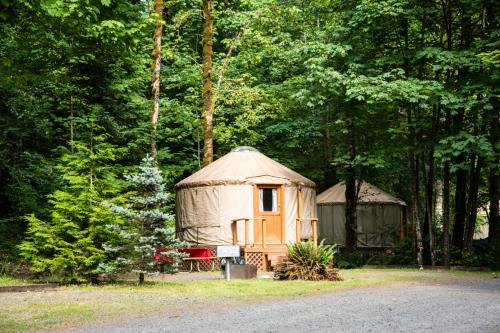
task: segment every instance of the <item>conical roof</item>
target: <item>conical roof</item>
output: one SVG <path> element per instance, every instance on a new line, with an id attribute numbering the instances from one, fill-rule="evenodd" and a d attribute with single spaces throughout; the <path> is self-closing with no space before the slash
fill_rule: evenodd
<path id="1" fill-rule="evenodd" d="M 213 185 L 238 184 L 278 184 L 291 183 L 309 187 L 314 187 L 315 183 L 254 149 L 250 147 L 238 147 L 217 160 L 176 184 L 177 189 L 178 188 Z"/>
<path id="2" fill-rule="evenodd" d="M 392 196 L 373 185 L 366 182 L 362 182 L 360 188 L 358 198 L 358 203 L 363 203 L 396 204 L 406 206 L 406 203 L 402 200 Z M 317 196 L 317 204 L 345 204 L 345 182 L 341 182 L 326 190 Z"/>

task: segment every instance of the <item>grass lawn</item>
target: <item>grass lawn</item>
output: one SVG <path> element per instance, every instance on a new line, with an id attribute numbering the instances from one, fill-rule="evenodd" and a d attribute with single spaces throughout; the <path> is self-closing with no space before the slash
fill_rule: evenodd
<path id="1" fill-rule="evenodd" d="M 18 332 L 76 326 L 98 321 L 116 320 L 121 316 L 129 317 L 162 312 L 173 312 L 200 307 L 213 306 L 244 301 L 254 301 L 315 294 L 350 288 L 367 287 L 406 281 L 466 279 L 491 278 L 494 274 L 490 272 L 434 271 L 428 270 L 422 271 L 406 269 L 401 270 L 391 269 L 357 269 L 341 271 L 344 281 L 338 282 L 275 281 L 271 279 L 243 280 L 236 280 L 229 282 L 222 280 L 206 280 L 156 279 L 143 286 L 130 282 L 101 286 L 71 286 L 61 287 L 54 291 L 13 293 L 0 293 L 0 332 Z M 0 284 L 13 285 L 15 280 L 0 276 Z"/>
<path id="2" fill-rule="evenodd" d="M 33 283 L 29 280 L 24 279 L 20 279 L 8 276 L 2 275 L 0 275 L 0 287 L 7 286 L 21 285 L 25 285 Z"/>

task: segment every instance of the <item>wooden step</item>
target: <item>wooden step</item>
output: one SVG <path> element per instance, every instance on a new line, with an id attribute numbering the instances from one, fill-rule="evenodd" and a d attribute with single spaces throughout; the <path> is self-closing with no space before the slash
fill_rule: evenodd
<path id="1" fill-rule="evenodd" d="M 267 247 L 262 247 L 257 244 L 254 246 L 248 246 L 243 248 L 243 252 L 247 254 L 258 253 L 262 254 L 262 265 L 258 268 L 261 270 L 267 270 L 278 263 L 286 257 L 287 246 L 283 244 L 272 244 L 265 246 Z"/>

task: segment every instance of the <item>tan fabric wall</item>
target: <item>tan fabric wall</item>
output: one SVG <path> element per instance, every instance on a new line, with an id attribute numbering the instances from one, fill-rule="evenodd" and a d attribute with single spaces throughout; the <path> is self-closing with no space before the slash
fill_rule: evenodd
<path id="1" fill-rule="evenodd" d="M 228 244 L 232 244 L 232 237 L 231 222 L 233 219 L 244 218 L 253 218 L 253 186 L 249 185 L 232 185 L 230 186 L 219 186 L 220 196 L 220 204 L 219 208 L 221 212 L 221 225 L 223 226 L 221 229 L 223 244 L 219 243 L 218 245 Z M 244 245 L 244 231 L 245 233 L 244 221 L 239 221 L 237 225 L 238 227 L 238 241 L 240 245 Z M 250 235 L 251 239 L 253 239 L 253 235 Z"/>
<path id="2" fill-rule="evenodd" d="M 232 243 L 231 220 L 239 218 L 253 218 L 253 185 L 222 185 L 177 189 L 177 214 L 176 218 L 178 237 L 189 242 L 207 245 L 223 245 Z M 285 186 L 284 196 L 285 243 L 295 242 L 295 235 L 297 212 L 297 188 L 293 186 Z M 303 218 L 316 217 L 316 194 L 313 188 L 303 188 Z M 245 221 L 238 221 L 238 244 L 244 245 Z M 310 235 L 311 231 L 307 227 L 307 223 L 304 223 L 303 235 Z M 249 240 L 253 243 L 253 222 L 251 222 Z"/>
<path id="3" fill-rule="evenodd" d="M 302 217 L 305 219 L 301 225 L 301 234 L 303 239 L 312 239 L 312 229 L 310 221 L 307 219 L 313 218 L 317 218 L 316 193 L 314 189 L 310 188 L 302 188 L 303 208 L 303 212 Z"/>
<path id="4" fill-rule="evenodd" d="M 344 205 L 318 205 L 318 217 L 319 221 L 318 230 L 319 235 L 318 236 L 320 241 L 324 239 L 326 244 L 333 244 L 344 245 L 345 241 L 345 214 Z"/>
<path id="5" fill-rule="evenodd" d="M 358 246 L 363 247 L 389 246 L 393 244 L 393 240 L 397 238 L 399 234 L 401 219 L 401 206 L 397 205 L 383 205 L 371 204 L 369 205 L 358 205 L 357 211 L 358 217 Z M 341 245 L 345 245 L 345 210 L 344 205 L 318 205 L 319 229 L 319 239 L 325 239 L 325 243 L 331 244 L 335 243 Z"/>
<path id="6" fill-rule="evenodd" d="M 296 238 L 295 233 L 296 228 L 297 208 L 298 210 L 297 203 L 297 187 L 286 186 L 284 191 L 285 195 L 285 243 L 294 243 Z"/>
<path id="7" fill-rule="evenodd" d="M 231 220 L 238 218 L 249 218 L 253 217 L 253 187 L 250 185 L 230 185 L 228 186 L 220 185 L 218 186 L 209 186 L 190 188 L 182 188 L 177 191 L 177 214 L 176 218 L 178 234 L 180 238 L 189 242 L 194 243 L 198 242 L 205 245 L 217 245 L 232 244 Z M 238 235 L 244 235 L 244 223 L 238 223 Z"/>
<path id="8" fill-rule="evenodd" d="M 285 187 L 285 217 L 286 229 L 285 236 L 286 234 L 285 242 L 287 244 L 296 242 L 296 222 L 298 210 L 297 200 L 298 198 L 297 194 L 298 190 L 297 187 Z M 302 218 L 306 219 L 317 218 L 316 191 L 312 188 L 302 188 Z M 308 219 L 301 224 L 301 235 L 303 239 L 308 239 L 312 238 L 312 227 Z"/>
<path id="9" fill-rule="evenodd" d="M 182 202 L 182 205 L 176 204 L 176 218 L 179 226 L 183 228 L 195 227 L 214 227 L 219 226 L 220 221 L 219 212 L 219 186 L 208 187 L 189 188 L 177 190 L 176 202 Z"/>

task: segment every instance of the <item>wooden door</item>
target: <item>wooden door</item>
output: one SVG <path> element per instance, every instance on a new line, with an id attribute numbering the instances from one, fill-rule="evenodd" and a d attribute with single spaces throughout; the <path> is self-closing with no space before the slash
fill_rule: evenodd
<path id="1" fill-rule="evenodd" d="M 254 243 L 261 245 L 263 241 L 262 234 L 262 221 L 258 219 L 265 219 L 265 243 L 270 245 L 275 244 L 283 244 L 284 240 L 284 201 L 283 194 L 284 196 L 283 186 L 279 185 L 255 185 L 254 190 Z"/>

